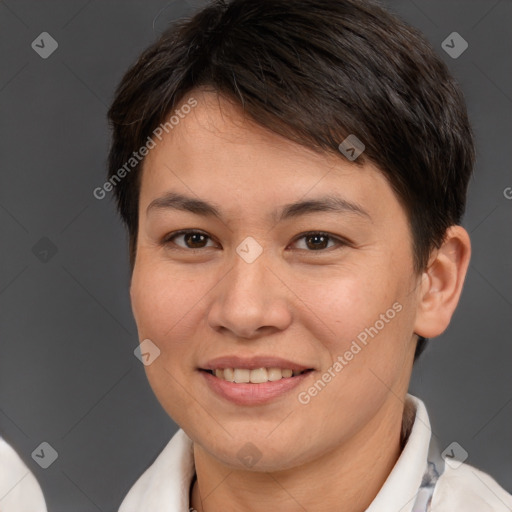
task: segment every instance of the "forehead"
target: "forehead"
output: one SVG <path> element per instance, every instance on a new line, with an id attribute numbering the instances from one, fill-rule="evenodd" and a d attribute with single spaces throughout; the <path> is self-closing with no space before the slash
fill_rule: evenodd
<path id="1" fill-rule="evenodd" d="M 172 191 L 203 198 L 209 198 L 227 210 L 233 205 L 234 213 L 238 209 L 267 208 L 271 205 L 295 202 L 300 198 L 306 199 L 335 192 L 354 204 L 369 203 L 374 210 L 384 202 L 397 202 L 393 192 L 382 172 L 369 162 L 360 167 L 348 161 L 340 154 L 319 153 L 274 133 L 250 120 L 239 107 L 215 93 L 195 90 L 184 98 L 182 105 L 194 98 L 196 106 L 181 115 L 177 124 L 157 142 L 144 161 L 140 202 L 141 209 L 145 209 L 158 196 Z"/>
<path id="2" fill-rule="evenodd" d="M 321 162 L 322 165 L 339 163 L 339 155 L 329 155 L 325 152 L 319 153 L 275 133 L 253 121 L 240 106 L 216 92 L 197 88 L 184 98 L 175 110 L 177 112 L 193 99 L 196 106 L 189 110 L 179 118 L 172 116 L 177 123 L 165 134 L 162 141 L 157 144 L 161 151 L 171 146 L 174 152 L 189 159 L 202 162 L 211 155 L 215 155 L 216 162 L 223 152 L 218 149 L 229 147 L 229 153 L 224 153 L 225 160 L 230 160 L 234 166 L 238 162 L 236 158 L 241 154 L 255 153 L 260 159 L 269 158 L 299 161 L 310 164 L 314 161 Z M 151 152 L 148 161 L 153 155 L 162 151 Z"/>

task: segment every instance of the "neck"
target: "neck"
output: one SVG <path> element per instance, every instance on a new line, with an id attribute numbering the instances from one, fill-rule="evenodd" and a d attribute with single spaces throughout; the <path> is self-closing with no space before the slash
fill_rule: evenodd
<path id="1" fill-rule="evenodd" d="M 305 510 L 309 512 L 335 512 L 342 510 L 353 512 L 362 512 L 367 509 L 383 485 L 400 455 L 403 411 L 401 403 L 396 398 L 384 406 L 364 428 L 347 441 L 306 464 L 288 469 L 272 472 L 262 472 L 234 469 L 223 464 L 194 443 L 194 459 L 196 470 L 196 478 L 191 490 L 191 507 L 198 512 L 233 512 L 243 510 L 249 512 L 261 512 L 278 508 L 282 512 Z"/>

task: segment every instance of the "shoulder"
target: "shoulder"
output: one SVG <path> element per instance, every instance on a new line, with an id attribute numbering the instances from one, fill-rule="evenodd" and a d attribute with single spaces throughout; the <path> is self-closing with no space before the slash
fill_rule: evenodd
<path id="1" fill-rule="evenodd" d="M 46 506 L 44 497 L 38 482 L 33 474 L 14 450 L 1 436 L 0 439 L 0 504 L 1 512 L 21 512 L 25 511 L 38 512 L 46 512 Z"/>
<path id="2" fill-rule="evenodd" d="M 447 464 L 444 472 L 439 479 L 432 498 L 431 512 L 510 512 L 512 508 L 512 496 L 507 492 L 489 475 L 467 464 L 462 464 L 455 469 Z"/>

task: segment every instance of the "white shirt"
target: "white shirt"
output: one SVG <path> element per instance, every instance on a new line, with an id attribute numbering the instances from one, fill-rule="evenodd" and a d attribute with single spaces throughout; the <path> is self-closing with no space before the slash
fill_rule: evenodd
<path id="1" fill-rule="evenodd" d="M 0 512 L 47 512 L 44 496 L 36 479 L 32 473 L 11 446 L 7 444 L 5 440 L 0 437 Z"/>
<path id="2" fill-rule="evenodd" d="M 405 405 L 415 411 L 414 421 L 405 446 L 399 458 L 384 484 L 366 512 L 512 512 L 512 496 L 499 486 L 497 482 L 486 474 L 466 464 L 461 464 L 450 458 L 445 463 L 431 438 L 429 418 L 423 402 L 408 394 Z M 195 474 L 191 439 L 180 428 L 154 462 L 142 475 L 130 490 L 120 507 L 119 512 L 188 512 L 190 507 L 189 498 L 190 485 Z M 455 452 L 450 451 L 448 457 Z"/>

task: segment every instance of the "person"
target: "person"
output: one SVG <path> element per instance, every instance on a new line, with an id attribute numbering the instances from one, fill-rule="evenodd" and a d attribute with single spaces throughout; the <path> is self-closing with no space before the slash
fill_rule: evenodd
<path id="1" fill-rule="evenodd" d="M 34 475 L 7 441 L 0 436 L 0 512 L 46 512 L 47 510 L 44 496 L 37 480 Z"/>
<path id="2" fill-rule="evenodd" d="M 237 510 L 415 512 L 510 511 L 512 498 L 493 478 L 466 463 L 462 445 L 437 446 L 423 402 L 407 392 L 413 366 L 429 339 L 445 332 L 459 300 L 470 258 L 470 237 L 460 224 L 475 157 L 473 137 L 461 89 L 423 35 L 374 2 L 355 0 L 216 0 L 175 24 L 144 52 L 123 77 L 109 111 L 112 135 L 107 182 L 94 193 L 101 197 L 112 191 L 128 231 L 131 271 L 130 296 L 140 342 L 140 353 L 151 387 L 163 408 L 180 428 L 124 498 L 119 512 L 158 510 L 232 511 Z"/>

